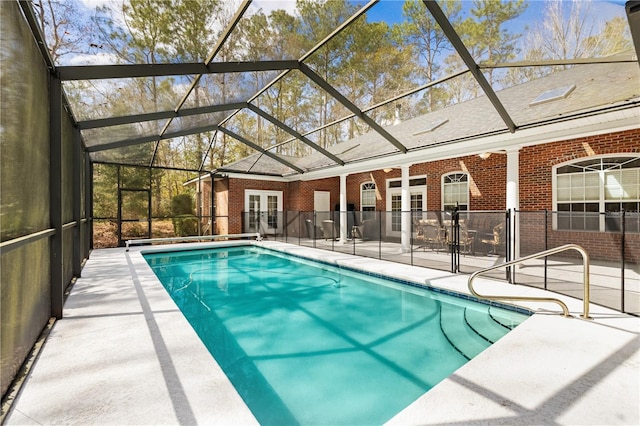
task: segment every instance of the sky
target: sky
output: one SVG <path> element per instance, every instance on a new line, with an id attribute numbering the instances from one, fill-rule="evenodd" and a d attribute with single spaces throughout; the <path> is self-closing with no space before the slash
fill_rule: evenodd
<path id="1" fill-rule="evenodd" d="M 372 22 L 381 21 L 387 22 L 390 26 L 403 21 L 402 10 L 403 0 L 381 0 L 367 11 L 367 19 Z M 506 25 L 507 29 L 515 33 L 525 33 L 527 28 L 531 28 L 544 14 L 545 0 L 528 0 L 528 7 L 523 15 Z M 593 0 L 592 3 L 597 11 L 597 16 L 603 22 L 617 16 L 625 17 L 624 0 Z M 283 9 L 292 14 L 296 14 L 296 0 L 254 0 L 250 7 L 250 13 L 262 9 L 267 16 L 272 10 Z M 113 63 L 115 59 L 100 51 L 96 51 L 64 59 L 70 62 L 69 65 L 109 63 Z M 114 5 L 112 0 L 79 0 L 85 7 L 84 14 L 89 20 L 96 8 L 108 4 Z M 473 0 L 462 0 L 464 10 L 468 11 L 473 4 Z M 352 0 L 354 4 L 361 5 L 367 4 L 369 0 Z M 240 4 L 242 0 L 222 0 L 228 3 Z M 570 8 L 571 2 L 565 0 L 566 5 Z"/>
<path id="2" fill-rule="evenodd" d="M 367 16 L 370 21 L 384 21 L 391 25 L 402 21 L 402 5 L 405 0 L 381 0 L 369 10 Z M 278 9 L 283 9 L 292 14 L 296 13 L 296 0 L 254 0 L 249 8 L 256 10 L 261 8 L 267 16 L 271 11 Z M 625 16 L 625 0 L 593 0 L 593 4 L 597 6 L 600 15 L 608 19 L 617 15 Z M 518 26 L 523 27 L 527 24 L 542 16 L 545 0 L 528 0 L 529 5 L 526 11 L 517 21 L 519 21 Z M 111 3 L 109 0 L 79 0 L 90 12 L 98 6 Z M 363 5 L 369 2 L 364 0 L 356 0 L 352 3 Z M 462 0 L 463 4 L 471 6 L 473 0 Z M 241 0 L 224 0 L 227 2 L 233 2 L 239 5 Z M 564 0 L 568 4 L 571 2 Z"/>
<path id="3" fill-rule="evenodd" d="M 370 21 L 385 21 L 390 24 L 401 22 L 403 20 L 402 13 L 402 8 L 403 0 L 382 0 L 371 8 L 367 15 Z M 624 8 L 625 4 L 625 0 L 594 0 L 592 3 L 597 7 L 599 15 L 604 17 L 606 21 L 617 15 L 625 16 L 625 12 Z M 516 20 L 518 27 L 524 27 L 542 16 L 545 2 L 544 0 L 529 0 L 527 9 L 523 15 Z M 464 0 L 463 4 L 470 7 L 473 3 L 472 0 Z M 569 1 L 565 1 L 569 5 Z"/>

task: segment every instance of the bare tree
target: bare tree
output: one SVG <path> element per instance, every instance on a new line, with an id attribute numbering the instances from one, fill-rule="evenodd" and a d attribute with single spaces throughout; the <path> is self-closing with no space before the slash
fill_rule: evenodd
<path id="1" fill-rule="evenodd" d="M 597 37 L 598 54 L 605 56 L 633 50 L 633 43 L 628 23 L 626 19 L 620 16 L 618 16 L 605 23 L 603 31 Z"/>
<path id="2" fill-rule="evenodd" d="M 628 25 L 623 17 L 615 17 L 603 24 L 590 0 L 574 0 L 570 2 L 559 0 L 546 0 L 543 19 L 536 23 L 528 34 L 525 45 L 526 49 L 524 60 L 539 61 L 554 59 L 566 60 L 580 58 L 602 57 L 622 52 L 632 48 L 631 38 Z M 569 65 L 557 66 L 522 68 L 516 68 L 509 70 L 509 78 L 512 84 L 516 84 L 542 77 L 558 70 L 567 69 Z"/>
<path id="3" fill-rule="evenodd" d="M 86 26 L 80 24 L 85 21 L 80 15 L 78 6 L 75 1 L 39 0 L 34 0 L 33 4 L 35 12 L 38 18 L 41 29 L 46 39 L 50 53 L 55 64 L 59 64 L 62 57 L 73 54 L 84 53 L 91 44 L 85 40 L 89 33 Z M 92 45 L 97 48 L 99 45 Z"/>
<path id="4" fill-rule="evenodd" d="M 574 1 L 569 2 L 561 0 L 547 0 L 545 4 L 544 17 L 531 31 L 528 38 L 529 52 L 535 52 L 536 56 L 541 56 L 547 59 L 568 59 L 592 57 L 602 50 L 600 33 L 601 29 L 597 25 L 598 21 L 594 15 L 592 5 L 589 0 Z"/>

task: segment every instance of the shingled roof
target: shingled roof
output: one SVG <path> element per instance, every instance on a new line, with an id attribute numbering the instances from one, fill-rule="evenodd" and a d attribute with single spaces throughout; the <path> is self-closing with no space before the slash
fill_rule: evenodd
<path id="1" fill-rule="evenodd" d="M 574 66 L 547 76 L 498 91 L 497 95 L 516 124 L 515 135 L 523 129 L 543 126 L 562 120 L 568 120 L 591 115 L 597 115 L 615 108 L 622 109 L 638 107 L 640 100 L 640 69 L 637 63 L 600 63 Z M 480 97 L 448 107 L 384 128 L 408 148 L 409 152 L 428 149 L 435 146 L 464 143 L 471 153 L 474 148 L 474 143 L 490 135 L 503 134 L 508 138 L 512 135 L 486 96 Z M 372 131 L 328 148 L 328 151 L 336 155 L 346 163 L 360 162 L 401 153 L 377 132 Z M 264 155 L 257 154 L 225 166 L 222 170 L 248 173 L 287 175 L 295 171 Z M 316 152 L 303 158 L 282 157 L 306 172 L 321 169 L 333 163 L 322 154 Z M 553 100 L 534 102 L 540 95 L 557 90 L 569 92 L 566 96 Z M 339 165 L 335 170 L 339 173 Z"/>

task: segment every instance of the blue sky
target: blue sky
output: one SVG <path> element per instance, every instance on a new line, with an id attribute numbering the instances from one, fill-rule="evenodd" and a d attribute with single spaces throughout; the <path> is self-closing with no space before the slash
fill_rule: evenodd
<path id="1" fill-rule="evenodd" d="M 402 8 L 405 0 L 381 0 L 366 13 L 369 21 L 384 21 L 391 25 L 403 21 Z M 528 8 L 522 16 L 507 25 L 507 28 L 515 33 L 524 33 L 527 27 L 533 27 L 534 23 L 542 18 L 545 2 L 544 0 L 528 0 Z M 596 16 L 604 22 L 616 16 L 622 16 L 626 19 L 624 7 L 625 0 L 593 0 L 592 4 L 597 11 Z M 64 59 L 70 61 L 69 65 L 108 63 L 114 63 L 115 59 L 111 55 L 101 51 L 79 55 Z M 273 9 L 284 9 L 295 15 L 295 0 L 254 0 L 251 7 L 256 9 L 261 8 L 268 15 Z M 87 18 L 94 13 L 96 6 L 107 4 L 111 0 L 80 0 L 80 3 L 86 7 L 83 11 Z M 236 6 L 242 0 L 223 0 L 230 6 Z M 462 0 L 467 13 L 472 4 L 472 0 Z M 369 0 L 352 0 L 355 5 L 362 5 L 367 4 Z M 571 1 L 564 0 L 567 7 L 571 6 Z"/>
<path id="2" fill-rule="evenodd" d="M 391 25 L 403 20 L 402 11 L 403 0 L 382 0 L 370 9 L 367 15 L 370 21 L 385 21 Z M 606 21 L 617 15 L 625 16 L 624 6 L 625 0 L 597 0 L 592 2 L 598 11 L 598 15 L 604 17 Z M 527 9 L 523 15 L 517 19 L 517 27 L 523 28 L 536 20 L 541 18 L 545 4 L 544 0 L 529 0 Z M 472 0 L 464 0 L 465 4 L 470 7 L 472 4 Z M 572 2 L 566 1 L 567 7 Z"/>
<path id="3" fill-rule="evenodd" d="M 385 21 L 390 25 L 403 21 L 402 12 L 402 6 L 405 0 L 382 0 L 369 10 L 367 16 L 370 21 Z M 601 16 L 607 20 L 617 15 L 621 16 L 625 16 L 624 6 L 626 0 L 593 0 L 592 3 L 598 10 L 598 16 Z M 522 28 L 541 17 L 544 7 L 545 0 L 528 0 L 529 5 L 526 11 L 517 21 L 516 26 Z M 275 9 L 284 9 L 291 13 L 295 13 L 295 0 L 254 0 L 251 7 L 262 8 L 266 15 Z M 96 7 L 109 2 L 107 0 L 80 0 L 91 12 Z M 351 0 L 356 4 L 365 5 L 369 0 Z M 463 4 L 467 5 L 467 9 L 472 6 L 473 0 L 462 0 Z M 239 4 L 241 0 L 223 0 L 230 3 Z M 568 7 L 572 1 L 564 0 Z"/>

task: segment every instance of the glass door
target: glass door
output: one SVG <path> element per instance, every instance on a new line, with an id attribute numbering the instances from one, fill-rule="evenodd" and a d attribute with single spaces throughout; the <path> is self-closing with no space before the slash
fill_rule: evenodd
<path id="1" fill-rule="evenodd" d="M 265 235 L 270 234 L 274 235 L 280 233 L 282 229 L 282 191 L 269 191 L 247 190 L 245 193 L 245 206 L 246 218 L 244 228 L 244 232 L 259 232 Z"/>
<path id="2" fill-rule="evenodd" d="M 258 193 L 249 195 L 248 212 L 248 216 L 247 227 L 244 232 L 260 232 L 260 213 L 261 197 Z"/>
<path id="3" fill-rule="evenodd" d="M 401 208 L 401 191 L 395 187 L 387 191 L 387 211 L 392 212 L 386 216 L 386 236 L 400 238 L 401 234 L 402 213 Z M 410 192 L 410 207 L 412 214 L 412 220 L 415 218 L 420 218 L 426 206 L 426 188 L 417 189 L 413 187 Z"/>

